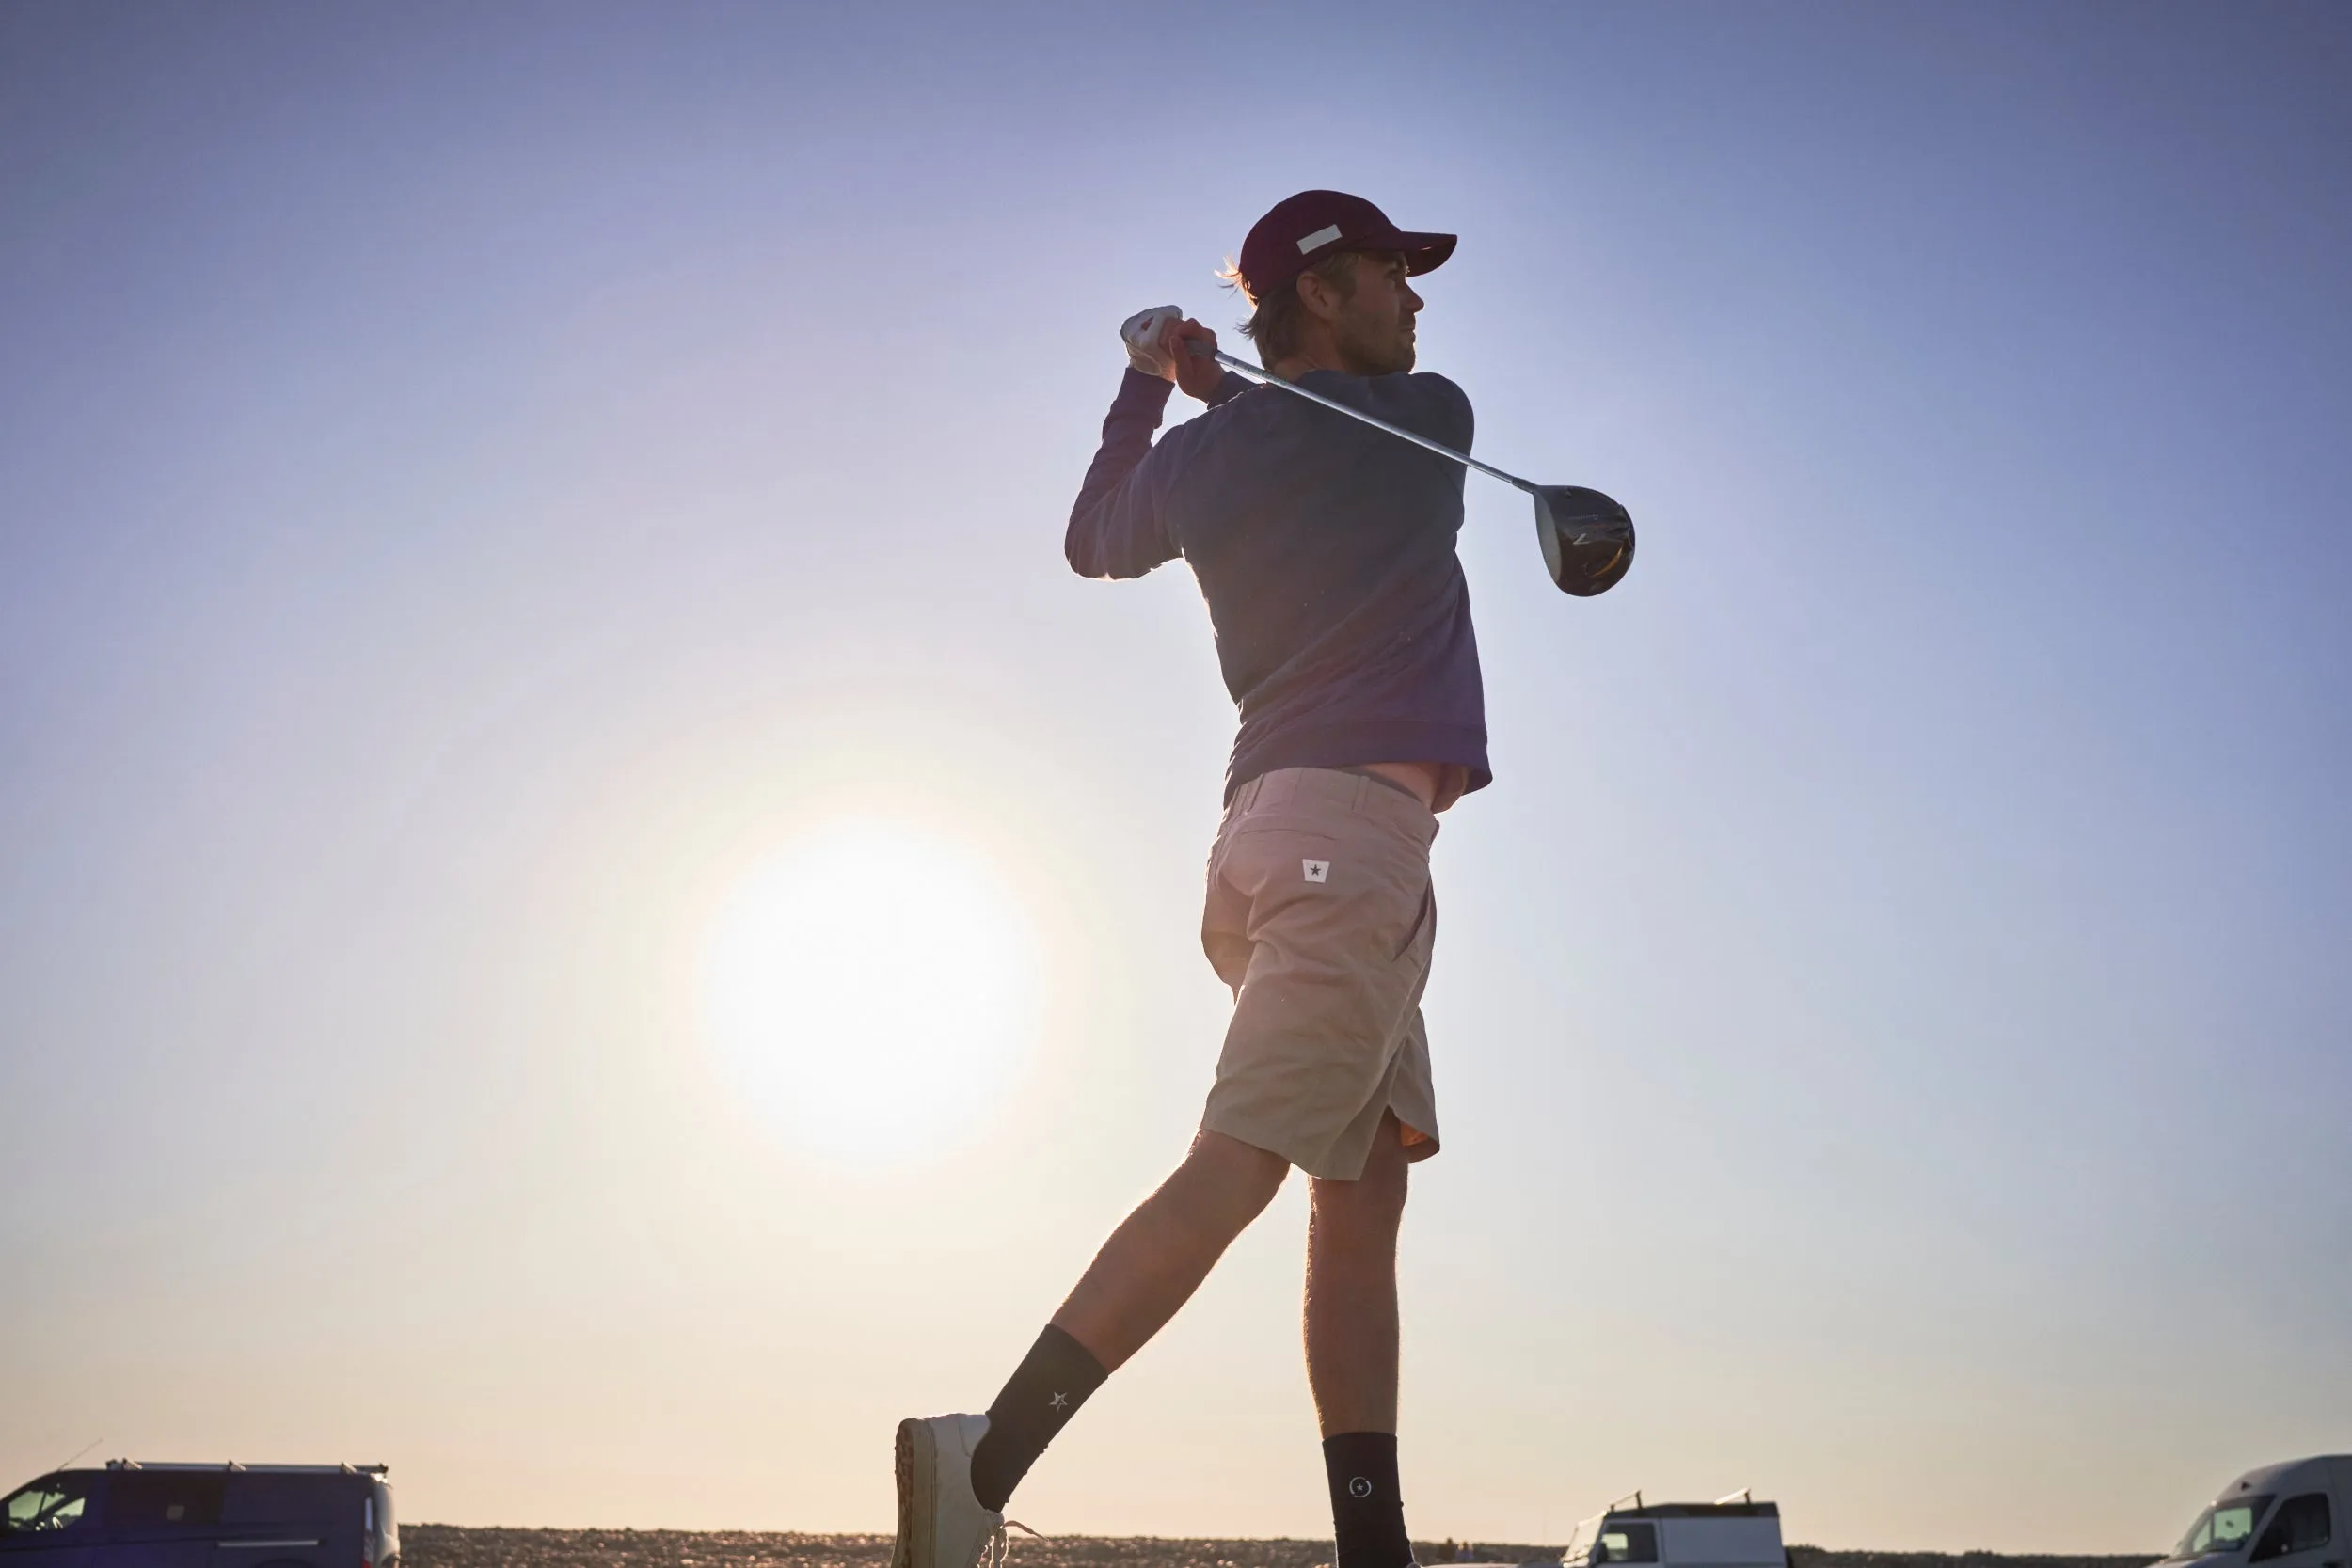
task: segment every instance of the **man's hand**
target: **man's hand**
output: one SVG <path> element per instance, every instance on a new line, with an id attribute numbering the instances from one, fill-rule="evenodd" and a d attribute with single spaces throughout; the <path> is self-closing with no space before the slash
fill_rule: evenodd
<path id="1" fill-rule="evenodd" d="M 1225 374 L 1209 353 L 1195 355 L 1192 345 L 1203 343 L 1211 354 L 1216 347 L 1216 334 L 1197 321 L 1182 317 L 1178 307 L 1168 306 L 1137 312 L 1121 325 L 1120 334 L 1135 370 L 1172 381 L 1190 396 L 1206 401 Z"/>
<path id="2" fill-rule="evenodd" d="M 1120 325 L 1120 336 L 1133 368 L 1143 373 L 1169 380 L 1175 379 L 1174 365 L 1159 344 L 1162 327 L 1181 318 L 1182 312 L 1179 307 L 1168 306 L 1138 311 Z"/>
<path id="3" fill-rule="evenodd" d="M 1174 382 L 1189 396 L 1206 402 L 1227 373 L 1213 356 L 1218 343 L 1215 332 L 1189 317 L 1180 321 L 1168 320 L 1160 327 L 1159 343 L 1164 356 L 1172 363 Z"/>

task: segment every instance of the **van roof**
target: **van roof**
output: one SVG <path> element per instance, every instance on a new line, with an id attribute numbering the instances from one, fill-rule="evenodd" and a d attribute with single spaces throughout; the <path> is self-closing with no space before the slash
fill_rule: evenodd
<path id="1" fill-rule="evenodd" d="M 2329 1469 L 2352 1470 L 2352 1455 L 2321 1455 L 2273 1464 L 2251 1470 L 2229 1483 L 2215 1500 L 2220 1501 L 2240 1494 L 2269 1490 L 2304 1481 L 2324 1480 Z"/>
<path id="2" fill-rule="evenodd" d="M 109 1459 L 103 1467 L 109 1471 L 250 1472 L 260 1473 L 364 1474 L 381 1477 L 389 1473 L 386 1464 L 355 1465 L 347 1462 L 335 1465 L 248 1465 L 233 1461 L 211 1463 L 143 1462 L 123 1458 Z"/>
<path id="3" fill-rule="evenodd" d="M 1665 1503 L 1628 1508 L 1611 1508 L 1605 1516 L 1612 1519 L 1637 1518 L 1723 1517 L 1779 1517 L 1777 1502 L 1768 1501 L 1721 1503 Z"/>

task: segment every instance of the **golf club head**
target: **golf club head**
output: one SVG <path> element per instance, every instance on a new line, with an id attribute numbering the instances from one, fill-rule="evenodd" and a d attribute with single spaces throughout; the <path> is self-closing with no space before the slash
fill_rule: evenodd
<path id="1" fill-rule="evenodd" d="M 1558 588 L 1576 596 L 1594 596 L 1615 585 L 1629 571 L 1635 549 L 1635 531 L 1627 509 L 1603 493 L 1580 486 L 1539 486 L 1533 492 L 1539 540 L 1548 570 Z"/>

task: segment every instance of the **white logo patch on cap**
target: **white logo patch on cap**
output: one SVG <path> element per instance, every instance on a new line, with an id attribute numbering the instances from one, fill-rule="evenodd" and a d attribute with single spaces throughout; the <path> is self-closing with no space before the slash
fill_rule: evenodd
<path id="1" fill-rule="evenodd" d="M 1304 880 L 1310 883 L 1327 883 L 1330 864 L 1327 860 L 1301 859 Z"/>
<path id="2" fill-rule="evenodd" d="M 1327 243 L 1338 240 L 1342 237 L 1340 227 L 1333 223 L 1297 241 L 1297 247 L 1302 255 Z"/>

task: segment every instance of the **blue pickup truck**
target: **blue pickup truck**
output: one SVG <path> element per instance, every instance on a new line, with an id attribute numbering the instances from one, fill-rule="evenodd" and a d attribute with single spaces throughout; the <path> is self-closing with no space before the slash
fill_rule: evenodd
<path id="1" fill-rule="evenodd" d="M 399 1568 L 398 1535 L 385 1465 L 165 1465 L 116 1460 L 100 1468 L 60 1469 L 0 1497 L 0 1568 Z"/>

